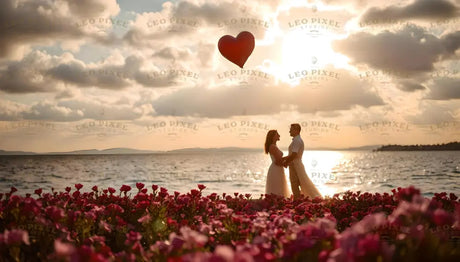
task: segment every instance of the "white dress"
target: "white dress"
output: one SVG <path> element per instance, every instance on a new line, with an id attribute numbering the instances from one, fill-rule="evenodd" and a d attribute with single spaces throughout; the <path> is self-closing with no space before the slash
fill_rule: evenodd
<path id="1" fill-rule="evenodd" d="M 275 164 L 276 161 L 274 156 L 271 153 L 270 155 L 272 162 L 268 170 L 268 172 L 266 182 L 266 191 L 265 189 L 266 194 L 274 194 L 285 197 L 290 197 L 290 194 L 288 186 L 286 177 L 284 172 L 284 168 Z"/>

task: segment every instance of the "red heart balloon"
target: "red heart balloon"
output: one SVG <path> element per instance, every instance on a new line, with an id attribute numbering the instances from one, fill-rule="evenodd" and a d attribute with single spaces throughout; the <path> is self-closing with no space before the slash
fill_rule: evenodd
<path id="1" fill-rule="evenodd" d="M 226 35 L 220 38 L 218 44 L 218 48 L 221 54 L 227 59 L 242 68 L 254 49 L 255 44 L 255 40 L 253 35 L 250 32 L 244 31 L 239 33 L 237 37 L 235 38 L 229 35 Z"/>

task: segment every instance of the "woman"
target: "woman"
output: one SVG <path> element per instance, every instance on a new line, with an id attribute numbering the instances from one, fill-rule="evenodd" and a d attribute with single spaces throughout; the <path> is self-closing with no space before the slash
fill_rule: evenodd
<path id="1" fill-rule="evenodd" d="M 282 160 L 283 154 L 279 149 L 276 144 L 280 139 L 280 136 L 276 130 L 270 130 L 267 134 L 265 144 L 265 153 L 270 155 L 272 162 L 269 168 L 267 176 L 265 194 L 274 194 L 279 195 L 285 197 L 289 197 L 290 193 L 288 187 L 287 182 L 282 164 L 283 158 Z"/>

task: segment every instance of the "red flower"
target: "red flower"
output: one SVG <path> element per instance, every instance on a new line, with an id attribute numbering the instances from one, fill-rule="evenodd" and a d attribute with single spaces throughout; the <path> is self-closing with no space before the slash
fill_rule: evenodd
<path id="1" fill-rule="evenodd" d="M 142 190 L 140 189 L 144 188 L 145 185 L 142 183 L 136 183 L 136 188 L 137 186 L 138 190 Z"/>
<path id="2" fill-rule="evenodd" d="M 92 187 L 92 190 L 97 192 L 98 191 L 98 187 L 96 185 Z"/>
<path id="3" fill-rule="evenodd" d="M 152 189 L 154 192 L 158 189 L 158 185 L 152 185 Z"/>
<path id="4" fill-rule="evenodd" d="M 78 198 L 80 196 L 80 192 L 79 191 L 75 191 L 72 195 L 74 198 Z"/>
<path id="5" fill-rule="evenodd" d="M 435 210 L 433 214 L 433 220 L 436 225 L 441 226 L 446 225 L 450 225 L 454 222 L 454 218 L 453 215 L 439 208 Z"/>
<path id="6" fill-rule="evenodd" d="M 71 187 L 67 187 L 66 186 L 65 191 L 70 192 L 71 191 Z"/>
<path id="7" fill-rule="evenodd" d="M 198 184 L 198 187 L 200 191 L 205 189 L 206 187 L 206 186 L 202 184 Z"/>
<path id="8" fill-rule="evenodd" d="M 196 190 L 197 189 L 192 189 L 191 191 L 191 195 L 194 197 L 196 197 L 200 195 L 200 191 Z"/>
<path id="9" fill-rule="evenodd" d="M 116 191 L 114 188 L 110 187 L 108 187 L 108 190 L 110 193 L 111 194 L 115 193 Z"/>
<path id="10" fill-rule="evenodd" d="M 36 194 L 40 196 L 42 193 L 42 189 L 40 188 L 38 189 L 37 189 L 33 192 Z"/>
<path id="11" fill-rule="evenodd" d="M 79 184 L 75 184 L 75 188 L 78 190 L 79 190 L 84 186 L 82 184 L 78 183 Z"/>
<path id="12" fill-rule="evenodd" d="M 125 193 L 131 190 L 131 187 L 127 185 L 122 185 L 122 187 L 120 189 L 121 192 L 125 192 Z"/>

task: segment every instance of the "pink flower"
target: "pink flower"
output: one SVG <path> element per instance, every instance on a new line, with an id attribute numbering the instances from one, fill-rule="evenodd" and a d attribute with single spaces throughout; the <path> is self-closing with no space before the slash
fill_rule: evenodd
<path id="1" fill-rule="evenodd" d="M 61 219 L 65 217 L 64 209 L 63 211 L 61 208 L 54 206 L 47 206 L 45 210 L 46 214 L 50 217 L 52 221 L 57 222 Z"/>
<path id="2" fill-rule="evenodd" d="M 106 222 L 102 220 L 99 223 L 99 228 L 100 228 L 110 233 L 112 230 L 110 225 Z"/>
<path id="3" fill-rule="evenodd" d="M 180 227 L 180 232 L 185 242 L 185 247 L 188 248 L 198 247 L 202 247 L 207 243 L 208 239 L 208 237 L 198 232 L 193 230 L 188 227 Z"/>
<path id="4" fill-rule="evenodd" d="M 74 246 L 72 244 L 66 243 L 61 242 L 58 238 L 54 242 L 54 247 L 56 254 L 60 257 L 70 257 L 76 250 Z"/>
<path id="5" fill-rule="evenodd" d="M 0 243 L 4 242 L 5 244 L 10 245 L 19 245 L 23 243 L 27 245 L 30 245 L 28 232 L 23 230 L 14 229 L 10 231 L 6 229 L 3 234 L 4 235 L 0 235 Z"/>
<path id="6" fill-rule="evenodd" d="M 134 231 L 130 231 L 130 232 L 126 234 L 126 238 L 127 238 L 125 242 L 126 245 L 131 245 L 138 241 L 140 241 L 142 239 L 142 235 L 138 232 Z"/>
<path id="7" fill-rule="evenodd" d="M 148 214 L 138 219 L 138 222 L 141 223 L 148 223 L 151 219 L 151 218 L 150 214 Z"/>
<path id="8" fill-rule="evenodd" d="M 233 249 L 228 246 L 222 245 L 218 245 L 214 251 L 213 259 L 210 259 L 210 261 L 226 261 L 231 262 L 229 261 L 234 261 L 235 253 L 233 250 Z"/>

